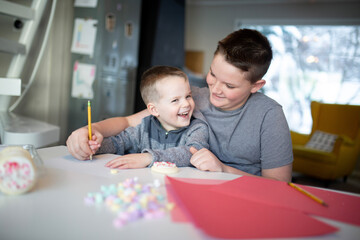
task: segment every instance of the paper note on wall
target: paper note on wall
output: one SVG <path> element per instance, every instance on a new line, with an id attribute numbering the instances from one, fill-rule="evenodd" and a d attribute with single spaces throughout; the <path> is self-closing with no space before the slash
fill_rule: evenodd
<path id="1" fill-rule="evenodd" d="M 75 0 L 74 5 L 76 7 L 80 7 L 95 8 L 97 6 L 97 2 L 99 1 L 96 0 Z"/>
<path id="2" fill-rule="evenodd" d="M 92 99 L 94 95 L 93 92 L 92 85 L 95 79 L 96 66 L 91 64 L 89 64 L 79 63 L 77 60 L 74 65 L 73 74 L 72 85 L 72 89 L 71 96 L 77 98 L 79 98 Z"/>
<path id="3" fill-rule="evenodd" d="M 96 26 L 98 21 L 93 19 L 84 19 L 76 18 L 75 20 L 74 27 L 72 43 L 71 52 L 76 53 L 93 56 L 95 41 L 96 37 L 97 27 Z"/>

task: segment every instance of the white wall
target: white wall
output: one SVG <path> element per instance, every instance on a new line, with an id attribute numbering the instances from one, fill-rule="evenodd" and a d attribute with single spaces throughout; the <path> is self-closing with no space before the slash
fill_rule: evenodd
<path id="1" fill-rule="evenodd" d="M 323 25 L 355 24 L 360 25 L 360 0 L 295 0 L 291 1 L 287 0 L 254 0 L 250 1 L 244 0 L 228 0 L 224 1 L 216 0 L 188 0 L 186 5 L 185 32 L 185 50 L 191 50 L 204 51 L 205 55 L 203 73 L 206 74 L 210 66 L 217 42 L 233 31 L 234 32 L 235 20 L 240 19 L 243 23 L 250 24 L 325 24 Z"/>

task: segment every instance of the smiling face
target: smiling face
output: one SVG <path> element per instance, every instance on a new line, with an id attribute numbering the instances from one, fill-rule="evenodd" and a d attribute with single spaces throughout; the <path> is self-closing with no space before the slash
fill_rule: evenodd
<path id="1" fill-rule="evenodd" d="M 253 83 L 247 80 L 247 73 L 232 65 L 226 61 L 222 54 L 216 54 L 213 60 L 208 74 L 207 75 L 206 80 L 209 87 L 210 93 L 210 101 L 212 105 L 225 111 L 229 111 L 237 109 L 244 105 L 251 93 L 255 93 L 257 91 L 265 84 L 265 80 L 258 80 L 257 82 Z"/>
<path id="2" fill-rule="evenodd" d="M 156 101 L 147 104 L 148 109 L 152 115 L 156 116 L 160 122 L 163 128 L 167 131 L 174 130 L 183 127 L 188 126 L 195 106 L 191 93 L 189 82 L 182 77 L 178 76 L 168 76 L 156 82 L 156 90 L 159 97 Z"/>

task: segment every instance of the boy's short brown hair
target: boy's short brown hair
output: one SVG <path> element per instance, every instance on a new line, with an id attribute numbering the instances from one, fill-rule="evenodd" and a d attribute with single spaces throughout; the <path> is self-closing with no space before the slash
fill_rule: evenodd
<path id="1" fill-rule="evenodd" d="M 146 105 L 150 102 L 153 102 L 158 100 L 159 96 L 155 86 L 156 82 L 166 77 L 172 76 L 176 76 L 184 78 L 185 81 L 188 81 L 188 78 L 186 74 L 180 69 L 175 67 L 168 66 L 164 66 L 158 65 L 160 66 L 156 66 L 152 67 L 144 72 L 141 78 L 140 89 L 141 94 L 142 98 Z"/>
<path id="2" fill-rule="evenodd" d="M 216 50 L 214 54 L 222 54 L 227 62 L 243 71 L 248 73 L 246 78 L 252 83 L 262 79 L 269 67 L 272 59 L 272 51 L 271 46 L 267 38 L 259 32 L 255 30 L 247 29 L 240 29 L 230 34 L 219 42 Z"/>

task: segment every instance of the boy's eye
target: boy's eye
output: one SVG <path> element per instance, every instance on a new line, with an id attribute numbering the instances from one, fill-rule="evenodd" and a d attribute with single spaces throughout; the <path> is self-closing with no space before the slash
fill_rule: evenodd
<path id="1" fill-rule="evenodd" d="M 226 87 L 230 89 L 236 88 L 234 86 L 227 84 L 226 83 Z"/>
<path id="2" fill-rule="evenodd" d="M 215 77 L 215 75 L 212 71 L 211 67 L 209 70 L 210 75 L 214 77 Z"/>
<path id="3" fill-rule="evenodd" d="M 178 99 L 174 99 L 170 102 L 173 103 L 174 103 L 178 101 Z"/>
<path id="4" fill-rule="evenodd" d="M 191 95 L 187 95 L 186 98 L 189 99 L 193 97 Z"/>

